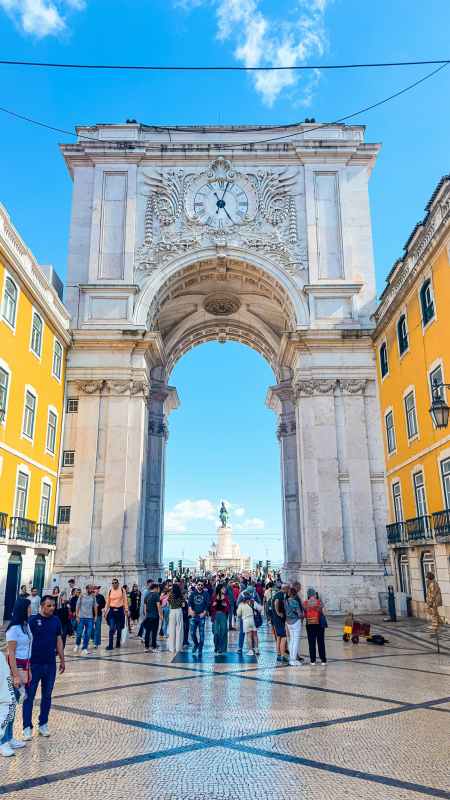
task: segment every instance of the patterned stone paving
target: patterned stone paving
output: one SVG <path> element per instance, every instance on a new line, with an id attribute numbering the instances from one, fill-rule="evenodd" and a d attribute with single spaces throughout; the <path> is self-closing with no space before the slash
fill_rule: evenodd
<path id="1" fill-rule="evenodd" d="M 342 643 L 339 620 L 333 620 L 327 632 L 328 667 L 277 667 L 269 629 L 263 628 L 260 658 L 237 657 L 235 638 L 231 642 L 232 656 L 218 663 L 212 653 L 210 631 L 202 662 L 186 656 L 174 658 L 164 651 L 157 655 L 144 653 L 140 642 L 132 636 L 126 648 L 110 654 L 102 649 L 85 658 L 72 655 L 69 643 L 66 674 L 58 678 L 50 720 L 51 738 L 36 737 L 16 758 L 0 760 L 0 793 L 16 800 L 82 800 L 93 794 L 105 800 L 141 799 L 158 796 L 158 800 L 298 800 L 361 800 L 416 800 L 428 797 L 449 798 L 450 660 L 447 653 L 436 654 L 417 628 L 409 638 L 407 625 L 389 633 L 390 644 L 378 649 L 363 642 L 356 646 Z M 15 734 L 20 735 L 20 719 Z"/>

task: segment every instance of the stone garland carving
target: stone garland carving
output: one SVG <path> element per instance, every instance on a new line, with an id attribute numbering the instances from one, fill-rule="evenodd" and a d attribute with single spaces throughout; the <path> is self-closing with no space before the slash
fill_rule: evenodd
<path id="1" fill-rule="evenodd" d="M 174 170 L 143 170 L 143 192 L 147 197 L 144 222 L 144 240 L 135 253 L 135 266 L 138 272 L 149 274 L 177 256 L 206 247 L 217 246 L 234 246 L 254 251 L 260 254 L 275 257 L 291 275 L 307 268 L 306 228 L 304 222 L 304 211 L 300 211 L 300 235 L 295 194 L 297 190 L 298 167 L 279 170 L 263 169 L 252 172 L 240 172 L 233 170 L 229 161 L 219 158 L 214 161 L 208 170 L 201 172 L 188 171 L 181 168 Z M 253 215 L 245 218 L 242 224 L 233 226 L 225 230 L 216 230 L 202 224 L 193 216 L 186 214 L 186 199 L 194 184 L 221 174 L 245 183 L 255 199 Z"/>
<path id="2" fill-rule="evenodd" d="M 98 381 L 80 381 L 76 382 L 77 389 L 80 394 L 86 394 L 90 395 L 106 393 L 112 396 L 119 396 L 127 394 L 131 396 L 141 396 L 145 398 L 149 397 L 149 384 L 144 381 L 122 380 L 102 380 Z"/>
<path id="3" fill-rule="evenodd" d="M 365 394 L 367 386 L 369 382 L 367 379 L 337 379 L 313 379 L 297 381 L 294 386 L 297 397 L 319 395 L 331 395 L 337 390 L 349 395 L 361 395 Z"/>

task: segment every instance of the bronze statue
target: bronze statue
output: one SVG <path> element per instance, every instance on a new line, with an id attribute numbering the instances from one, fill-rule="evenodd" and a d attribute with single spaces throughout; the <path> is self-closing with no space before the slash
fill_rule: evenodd
<path id="1" fill-rule="evenodd" d="M 219 513 L 219 517 L 223 528 L 227 527 L 229 518 L 229 515 L 225 505 L 224 501 L 222 501 Z"/>
<path id="2" fill-rule="evenodd" d="M 442 597 L 440 588 L 433 573 L 429 572 L 426 577 L 427 579 L 427 583 L 426 604 L 428 608 L 428 611 L 431 617 L 431 628 L 433 632 L 437 632 L 439 625 L 443 624 L 438 610 L 442 603 Z"/>

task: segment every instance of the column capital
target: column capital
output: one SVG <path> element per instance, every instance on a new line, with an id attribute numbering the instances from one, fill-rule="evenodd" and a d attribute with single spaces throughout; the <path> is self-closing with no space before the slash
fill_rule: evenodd
<path id="1" fill-rule="evenodd" d="M 285 380 L 274 386 L 269 387 L 266 397 L 266 406 L 278 414 L 285 413 L 289 413 L 293 408 L 295 400 L 295 394 L 291 380 Z"/>

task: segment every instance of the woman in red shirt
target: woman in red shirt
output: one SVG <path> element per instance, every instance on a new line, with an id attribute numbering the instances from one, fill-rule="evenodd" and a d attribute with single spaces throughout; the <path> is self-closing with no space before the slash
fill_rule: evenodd
<path id="1" fill-rule="evenodd" d="M 316 642 L 318 647 L 319 657 L 323 666 L 327 663 L 324 636 L 325 634 L 326 620 L 323 610 L 323 605 L 321 601 L 318 597 L 314 588 L 310 587 L 307 591 L 307 599 L 303 604 L 309 648 L 310 658 L 310 662 L 312 666 L 316 664 Z"/>

